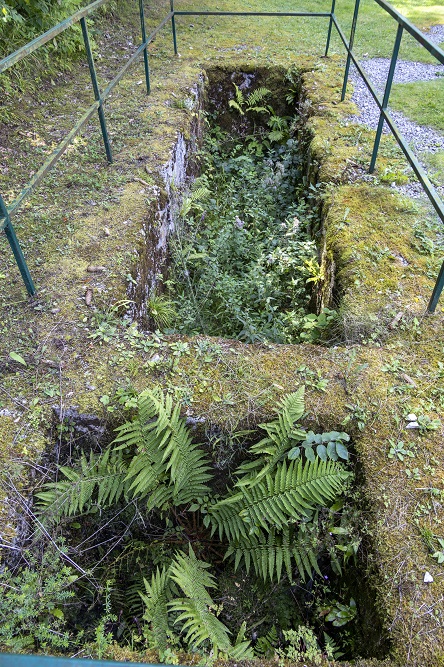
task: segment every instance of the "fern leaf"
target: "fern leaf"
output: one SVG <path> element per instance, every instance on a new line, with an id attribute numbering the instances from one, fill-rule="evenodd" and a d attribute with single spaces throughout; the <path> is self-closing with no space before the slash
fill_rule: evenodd
<path id="1" fill-rule="evenodd" d="M 111 452 L 107 450 L 100 457 L 91 452 L 88 459 L 84 452 L 81 456 L 78 469 L 74 469 L 62 466 L 58 471 L 67 479 L 49 483 L 43 485 L 45 490 L 36 494 L 40 501 L 39 506 L 48 515 L 52 514 L 56 519 L 62 516 L 71 516 L 87 512 L 93 503 L 103 508 L 108 506 L 120 499 L 128 490 L 126 483 L 126 465 L 120 452 Z M 97 495 L 94 501 L 96 491 Z"/>
<path id="2" fill-rule="evenodd" d="M 295 424 L 302 416 L 305 410 L 304 399 L 305 386 L 301 386 L 297 391 L 285 396 L 278 407 L 278 415 L 276 419 L 268 423 L 259 425 L 268 435 L 250 448 L 250 453 L 256 457 L 256 461 L 241 465 L 236 474 L 243 475 L 236 485 L 240 486 L 255 484 L 266 474 L 272 472 L 278 462 L 284 458 L 286 454 L 293 445 L 295 440 L 299 441 L 304 439 L 306 435 L 304 431 L 295 428 Z M 263 469 L 257 472 L 258 467 Z"/>
<path id="3" fill-rule="evenodd" d="M 251 92 L 247 99 L 247 103 L 249 110 L 253 107 L 257 107 L 258 104 L 262 102 L 267 96 L 271 94 L 270 90 L 264 87 L 260 87 L 255 90 Z"/>
<path id="4" fill-rule="evenodd" d="M 272 528 L 268 531 L 260 531 L 256 534 L 232 542 L 224 557 L 235 556 L 235 570 L 243 560 L 248 573 L 252 565 L 256 575 L 266 581 L 281 580 L 283 565 L 291 582 L 293 578 L 293 562 L 303 582 L 307 578 L 312 578 L 314 571 L 321 574 L 317 561 L 318 553 L 320 546 L 317 540 L 313 540 L 310 532 L 306 532 L 295 526 L 289 525 L 280 532 Z"/>
<path id="5" fill-rule="evenodd" d="M 209 514 L 213 532 L 218 529 L 220 535 L 226 534 L 229 540 L 238 539 L 252 533 L 258 528 L 266 530 L 273 526 L 278 529 L 282 529 L 290 522 L 298 521 L 305 517 L 310 517 L 316 505 L 325 506 L 334 501 L 344 490 L 346 481 L 350 475 L 341 464 L 331 461 L 323 461 L 317 458 L 314 462 L 308 461 L 304 465 L 301 459 L 292 462 L 287 466 L 285 461 L 277 466 L 274 475 L 267 473 L 256 484 L 241 487 L 240 491 L 211 506 Z"/>
<path id="6" fill-rule="evenodd" d="M 214 607 L 214 602 L 206 589 L 216 587 L 214 577 L 206 570 L 210 567 L 207 563 L 198 560 L 190 546 L 188 556 L 184 554 L 178 554 L 170 569 L 170 576 L 187 597 L 175 599 L 167 604 L 170 611 L 181 612 L 175 622 L 183 622 L 182 631 L 186 633 L 185 640 L 191 645 L 197 648 L 208 640 L 212 643 L 214 649 L 227 652 L 232 648 L 228 637 L 229 631 L 210 610 Z"/>
<path id="7" fill-rule="evenodd" d="M 269 132 L 267 136 L 270 141 L 273 142 L 278 142 L 282 141 L 285 135 L 284 134 L 281 130 L 274 130 L 270 132 Z"/>
<path id="8" fill-rule="evenodd" d="M 155 573 L 152 574 L 151 583 L 144 579 L 146 594 L 139 592 L 141 598 L 145 605 L 145 612 L 143 618 L 150 623 L 156 643 L 156 647 L 163 653 L 166 649 L 170 632 L 168 620 L 168 604 L 171 598 L 171 591 L 169 585 L 169 569 L 164 567 L 161 572 L 158 567 Z"/>
<path id="9" fill-rule="evenodd" d="M 169 501 L 176 505 L 186 504 L 209 491 L 207 483 L 211 477 L 209 464 L 203 451 L 193 442 L 185 423 L 180 416 L 180 405 L 173 405 L 172 397 L 168 394 L 164 396 L 161 389 L 143 391 L 138 398 L 137 413 L 132 423 L 124 425 L 117 430 L 118 436 L 115 441 L 118 445 L 117 450 L 127 446 L 137 449 L 128 469 L 127 479 L 130 483 L 130 489 L 135 497 L 149 497 L 148 504 L 150 510 L 161 498 L 161 505 L 166 507 Z"/>
<path id="10" fill-rule="evenodd" d="M 234 100 L 229 100 L 229 107 L 234 108 L 241 116 L 245 115 L 243 110 L 241 106 Z"/>

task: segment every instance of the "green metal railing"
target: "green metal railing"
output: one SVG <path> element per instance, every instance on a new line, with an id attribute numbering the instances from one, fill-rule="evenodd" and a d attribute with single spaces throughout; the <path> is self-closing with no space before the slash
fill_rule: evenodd
<path id="1" fill-rule="evenodd" d="M 273 17 L 307 17 L 328 18 L 328 25 L 325 56 L 329 53 L 333 26 L 337 32 L 346 50 L 347 55 L 341 101 L 345 99 L 351 62 L 354 64 L 380 111 L 380 116 L 369 171 L 374 172 L 384 123 L 388 126 L 407 159 L 442 222 L 444 223 L 444 205 L 433 185 L 396 125 L 387 109 L 402 37 L 405 30 L 440 63 L 444 65 L 444 52 L 436 46 L 412 24 L 384 0 L 373 0 L 398 23 L 395 42 L 384 94 L 381 101 L 353 51 L 355 34 L 359 16 L 360 0 L 355 1 L 350 37 L 348 41 L 335 15 L 336 0 L 332 0 L 331 12 L 266 12 L 175 10 L 174 0 L 170 0 L 170 11 L 147 38 L 144 11 L 144 0 L 138 0 L 142 42 L 113 80 L 100 92 L 85 19 L 108 0 L 97 0 L 85 8 L 80 10 L 45 33 L 0 61 L 0 74 L 76 23 L 80 22 L 95 100 L 68 134 L 47 159 L 14 201 L 7 207 L 0 194 L 0 229 L 4 229 L 29 295 L 35 294 L 36 290 L 12 224 L 11 218 L 25 198 L 39 185 L 48 171 L 61 157 L 74 138 L 97 110 L 107 158 L 112 163 L 112 154 L 104 112 L 104 102 L 129 68 L 143 53 L 147 93 L 150 94 L 150 80 L 148 46 L 165 24 L 171 21 L 174 52 L 177 56 L 176 16 L 250 16 Z M 444 286 L 444 266 L 443 262 L 428 305 L 428 312 L 434 312 Z"/>
<path id="2" fill-rule="evenodd" d="M 355 33 L 359 14 L 360 0 L 355 0 L 355 5 L 349 43 L 341 29 L 334 13 L 335 9 L 335 0 L 333 0 L 332 9 L 332 20 L 341 39 L 347 51 L 347 57 L 341 101 L 345 99 L 351 61 L 352 61 L 379 109 L 380 115 L 369 169 L 369 173 L 373 173 L 377 158 L 384 122 L 388 125 L 394 137 L 407 159 L 442 222 L 444 223 L 444 205 L 436 190 L 406 141 L 397 127 L 395 122 L 387 109 L 402 37 L 405 30 L 440 63 L 444 65 L 444 52 L 423 35 L 418 29 L 384 0 L 373 0 L 381 7 L 398 23 L 395 41 L 384 93 L 382 101 L 379 97 L 369 80 L 364 70 L 359 64 L 353 51 Z M 435 311 L 438 301 L 444 287 L 444 263 L 443 261 L 427 309 L 431 314 Z"/>

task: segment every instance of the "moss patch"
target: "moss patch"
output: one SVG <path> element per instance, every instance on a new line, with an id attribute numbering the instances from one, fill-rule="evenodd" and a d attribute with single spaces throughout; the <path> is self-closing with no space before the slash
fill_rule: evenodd
<path id="1" fill-rule="evenodd" d="M 279 397 L 305 383 L 307 390 L 307 426 L 350 431 L 355 441 L 365 490 L 371 505 L 371 578 L 383 619 L 393 638 L 393 664 L 441 665 L 444 646 L 441 627 L 443 588 L 442 568 L 433 560 L 420 532 L 425 527 L 441 535 L 443 515 L 441 492 L 443 488 L 442 427 L 429 431 L 426 425 L 442 415 L 443 316 L 441 304 L 435 316 L 423 316 L 439 262 L 439 236 L 429 212 L 377 183 L 388 173 L 404 173 L 405 165 L 391 140 L 384 138 L 375 182 L 364 179 L 374 135 L 349 123 L 350 103 L 339 104 L 341 73 L 337 60 L 294 58 L 293 23 L 282 32 L 263 19 L 252 36 L 251 22 L 240 21 L 235 34 L 222 19 L 210 23 L 200 18 L 181 21 L 179 37 L 180 60 L 172 58 L 170 40 L 156 39 L 151 52 L 153 91 L 149 98 L 143 93 L 142 70 L 138 65 L 113 96 L 108 111 L 116 163 L 107 167 L 94 123 L 75 144 L 57 170 L 17 217 L 17 228 L 39 288 L 38 299 L 28 301 L 7 245 L 0 247 L 5 260 L 0 287 L 4 309 L 1 334 L 1 416 L 3 472 L 1 530 L 6 545 L 13 546 L 14 530 L 19 524 L 9 510 L 20 512 L 20 494 L 30 494 L 38 479 L 23 475 L 39 461 L 42 452 L 57 440 L 60 423 L 53 411 L 76 407 L 77 414 L 99 417 L 109 439 L 112 427 L 122 420 L 121 388 L 140 390 L 158 383 L 183 402 L 184 413 L 197 421 L 197 429 L 214 428 L 222 431 L 253 426 L 269 417 Z M 341 308 L 341 336 L 336 347 L 296 346 L 250 346 L 220 339 L 156 337 L 129 323 L 130 300 L 143 298 L 132 290 L 144 255 L 143 234 L 167 199 L 159 170 L 170 160 L 179 129 L 190 138 L 195 117 L 174 102 L 190 96 L 205 64 L 229 60 L 231 69 L 293 65 L 300 80 L 302 114 L 309 124 L 299 130 L 310 157 L 307 179 L 326 184 L 321 205 L 325 225 L 320 239 L 325 277 L 323 300 Z M 80 108 L 85 102 L 88 76 L 83 70 L 66 82 L 60 97 L 51 84 L 41 91 L 41 105 L 23 95 L 19 102 L 23 124 L 9 127 L 7 143 L 1 144 L 8 158 L 5 193 L 12 197 L 73 118 L 64 110 L 66 99 L 77 99 Z M 123 33 L 137 39 L 137 21 L 124 17 L 113 57 L 122 60 L 130 48 Z M 407 461 L 388 458 L 392 441 L 410 447 L 415 456 Z M 422 418 L 421 430 L 405 430 L 409 411 Z M 109 76 L 112 62 L 104 58 L 99 67 L 102 78 Z M 324 392 L 314 388 L 316 376 L 328 380 Z M 11 350 L 24 357 L 26 366 L 12 362 Z M 432 573 L 433 585 L 423 584 L 424 571 Z M 313 32 L 313 49 L 321 42 L 320 33 Z M 86 290 L 92 290 L 92 307 L 85 303 Z M 87 272 L 90 265 L 105 267 L 101 272 Z M 125 653 L 116 650 L 112 657 L 123 658 Z M 241 30 L 250 36 L 246 47 Z M 82 436 L 74 423 L 74 437 Z M 398 312 L 403 317 L 391 327 Z"/>

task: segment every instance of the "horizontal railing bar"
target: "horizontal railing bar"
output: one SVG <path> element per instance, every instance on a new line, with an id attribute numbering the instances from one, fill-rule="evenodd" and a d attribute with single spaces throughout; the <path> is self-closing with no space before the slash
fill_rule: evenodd
<path id="1" fill-rule="evenodd" d="M 255 11 L 247 12 L 213 11 L 179 11 L 175 10 L 173 15 L 180 16 L 206 16 L 204 15 L 213 16 L 265 16 L 272 17 L 276 16 L 297 17 L 306 17 L 310 16 L 317 17 L 329 17 L 331 16 L 330 12 L 253 12 Z"/>
<path id="2" fill-rule="evenodd" d="M 393 135 L 423 187 L 434 208 L 444 223 L 444 204 L 424 171 L 402 135 L 399 131 L 389 112 L 384 109 L 377 93 L 373 87 L 366 74 L 350 49 L 346 38 L 339 26 L 334 15 L 333 20 L 340 36 L 357 70 L 367 87 L 389 127 Z"/>
<path id="3" fill-rule="evenodd" d="M 123 76 L 129 68 L 135 61 L 160 30 L 165 24 L 173 16 L 173 12 L 169 12 L 169 13 L 156 28 L 148 37 L 146 41 L 140 45 L 134 53 L 125 64 L 125 65 L 116 76 L 108 85 L 103 91 L 101 95 L 101 99 L 104 100 L 107 98 L 113 89 L 119 82 Z"/>
<path id="4" fill-rule="evenodd" d="M 5 58 L 0 61 L 0 73 L 4 71 L 24 58 L 32 53 L 40 47 L 77 22 L 82 18 L 94 12 L 94 11 L 108 0 L 96 0 L 95 2 L 80 10 L 41 35 L 17 50 Z"/>
<path id="5" fill-rule="evenodd" d="M 66 150 L 73 139 L 80 130 L 99 107 L 99 101 L 95 101 L 81 117 L 74 127 L 58 145 L 40 168 L 24 188 L 20 194 L 8 208 L 9 215 L 13 215 L 22 202 L 39 184 L 46 173 L 62 155 Z"/>
<path id="6" fill-rule="evenodd" d="M 401 25 L 425 48 L 440 62 L 444 65 L 444 51 L 435 45 L 415 26 L 403 16 L 394 8 L 384 0 L 374 0 L 379 5 L 393 18 Z"/>
<path id="7" fill-rule="evenodd" d="M 93 114 L 100 104 L 100 100 L 93 103 L 70 132 L 56 148 L 51 155 L 24 188 L 15 201 L 7 208 L 10 215 L 14 214 L 16 210 L 27 196 L 32 193 L 47 172 L 58 160 L 63 154 L 72 140 Z M 171 19 L 173 12 L 170 12 L 149 36 L 145 43 L 141 44 L 122 69 L 103 91 L 100 97 L 102 101 L 107 98 L 113 89 L 119 82 L 129 68 L 135 61 L 146 47 L 154 38 L 167 21 Z M 0 218 L 0 230 L 5 223 L 5 218 Z"/>

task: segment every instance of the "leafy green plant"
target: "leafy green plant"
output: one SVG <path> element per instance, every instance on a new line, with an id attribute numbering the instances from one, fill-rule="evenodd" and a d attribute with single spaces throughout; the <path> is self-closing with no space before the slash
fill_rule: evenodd
<path id="1" fill-rule="evenodd" d="M 174 321 L 176 314 L 176 310 L 173 302 L 164 295 L 157 295 L 154 291 L 147 300 L 146 305 L 148 314 L 152 319 L 157 327 L 163 329 L 170 327 Z"/>
<path id="2" fill-rule="evenodd" d="M 406 448 L 403 441 L 394 442 L 391 438 L 389 441 L 390 445 L 390 449 L 388 455 L 387 455 L 390 460 L 396 458 L 403 462 L 405 457 L 409 457 L 414 458 L 416 454 L 410 449 Z"/>
<path id="3" fill-rule="evenodd" d="M 300 374 L 304 381 L 305 386 L 307 386 L 318 391 L 325 392 L 329 382 L 328 378 L 324 378 L 320 370 L 312 370 L 304 364 L 297 369 L 297 373 Z"/>
<path id="4" fill-rule="evenodd" d="M 346 416 L 342 422 L 343 427 L 348 424 L 352 421 L 355 421 L 357 426 L 360 431 L 364 430 L 366 424 L 369 416 L 366 407 L 361 406 L 359 400 L 354 404 L 346 404 L 346 408 L 349 410 L 349 414 Z"/>
<path id="5" fill-rule="evenodd" d="M 331 609 L 326 617 L 325 617 L 327 621 L 332 622 L 333 626 L 340 627 L 348 623 L 356 618 L 357 611 L 356 604 L 355 600 L 351 597 L 349 605 L 347 605 L 337 602 L 335 604 Z"/>
<path id="6" fill-rule="evenodd" d="M 264 99 L 272 93 L 266 87 L 260 87 L 253 91 L 246 97 L 244 95 L 242 90 L 234 83 L 235 93 L 235 97 L 236 98 L 229 100 L 229 107 L 234 108 L 241 116 L 252 112 L 259 113 L 261 112 L 270 113 L 270 107 L 263 105 Z"/>
<path id="7" fill-rule="evenodd" d="M 302 331 L 306 340 L 311 339 L 304 326 L 306 309 L 311 296 L 311 283 L 316 283 L 320 275 L 316 245 L 308 236 L 307 227 L 312 215 L 302 197 L 301 172 L 301 159 L 297 142 L 291 137 L 287 119 L 274 115 L 270 109 L 266 127 L 260 126 L 244 139 L 216 128 L 207 134 L 205 150 L 201 158 L 203 173 L 183 200 L 177 214 L 174 236 L 171 241 L 172 269 L 166 284 L 177 311 L 174 327 L 178 332 L 228 336 L 251 342 L 270 340 L 281 342 L 297 342 Z M 260 111 L 259 102 L 265 90 L 259 89 L 245 98 L 239 89 L 231 105 L 244 113 Z M 331 320 L 323 322 L 324 315 L 311 328 L 317 332 L 325 328 Z"/>
<path id="8" fill-rule="evenodd" d="M 267 659 L 273 658 L 279 640 L 275 625 L 273 625 L 266 635 L 259 637 L 254 647 L 254 655 Z"/>
<path id="9" fill-rule="evenodd" d="M 276 651 L 280 659 L 278 664 L 282 667 L 286 660 L 292 663 L 301 661 L 305 662 L 310 661 L 315 665 L 321 665 L 323 660 L 323 655 L 316 636 L 311 628 L 302 625 L 296 630 L 292 630 L 284 631 L 284 636 L 286 643 L 285 647 Z"/>
<path id="10" fill-rule="evenodd" d="M 8 2 L 0 1 L 0 57 L 4 57 L 19 47 L 33 39 L 76 11 L 82 4 L 81 0 L 66 0 L 62 3 L 57 0 L 12 0 Z M 14 78 L 26 76 L 26 85 L 29 90 L 34 86 L 39 77 L 39 72 L 47 74 L 53 74 L 57 71 L 71 69 L 72 63 L 83 49 L 83 43 L 80 25 L 76 24 L 40 49 L 37 55 L 27 58 L 14 68 Z M 6 87 L 12 89 L 11 84 L 14 80 L 8 73 L 5 81 Z M 94 48 L 94 39 L 92 43 Z"/>
<path id="11" fill-rule="evenodd" d="M 159 389 L 147 390 L 138 395 L 135 418 L 119 427 L 113 445 L 99 454 L 82 454 L 77 468 L 59 467 L 61 481 L 46 484 L 37 494 L 44 520 L 58 520 L 83 514 L 103 512 L 120 502 L 141 504 L 154 524 L 164 524 L 165 540 L 190 543 L 191 538 L 201 551 L 205 551 L 198 543 L 219 544 L 225 549 L 225 557 L 236 571 L 242 564 L 247 573 L 251 567 L 261 580 L 279 581 L 285 574 L 292 581 L 322 575 L 318 560 L 323 550 L 321 532 L 328 529 L 330 540 L 346 538 L 347 530 L 337 526 L 326 508 L 335 505 L 346 489 L 351 475 L 341 462 L 316 456 L 312 459 L 288 461 L 288 454 L 296 442 L 303 442 L 308 436 L 297 423 L 304 413 L 304 388 L 287 395 L 276 409 L 276 419 L 260 425 L 266 436 L 250 447 L 246 460 L 234 472 L 235 483 L 223 497 L 212 489 L 212 470 L 204 449 L 194 442 L 177 405 Z M 147 623 L 150 640 L 163 655 L 183 644 L 192 650 L 208 650 L 238 659 L 253 656 L 241 626 L 234 642 L 229 639 L 230 631 L 218 618 L 219 611 L 209 592 L 215 585 L 215 579 L 208 571 L 211 566 L 206 560 L 200 559 L 190 547 L 187 555 L 180 549 L 171 551 L 167 563 L 151 570 L 151 580 L 144 578 L 145 592 L 139 590 L 145 606 L 144 618 Z M 346 435 L 332 432 L 327 441 L 338 447 L 347 440 Z M 95 643 L 105 645 L 108 640 L 104 625 Z"/>
<path id="12" fill-rule="evenodd" d="M 319 315 L 313 314 L 304 315 L 302 323 L 302 329 L 300 336 L 301 341 L 312 343 L 320 341 L 327 333 L 330 327 L 337 318 L 337 312 L 327 308 L 323 308 Z"/>
<path id="13" fill-rule="evenodd" d="M 428 431 L 440 429 L 441 425 L 441 421 L 438 419 L 432 419 L 425 415 L 420 415 L 418 418 L 418 423 L 420 427 L 420 432 L 425 433 Z"/>
<path id="14" fill-rule="evenodd" d="M 330 460 L 337 461 L 338 459 L 349 460 L 349 453 L 346 443 L 351 439 L 347 433 L 334 431 L 320 434 L 316 434 L 310 430 L 306 435 L 305 439 L 301 441 L 299 445 L 291 449 L 288 455 L 289 460 L 297 459 L 303 450 L 307 459 L 313 461 L 315 460 L 314 446 L 316 445 L 316 455 L 324 461 Z"/>
<path id="15" fill-rule="evenodd" d="M 432 554 L 432 558 L 436 559 L 438 564 L 440 564 L 444 563 L 444 539 L 442 538 L 437 538 L 437 541 L 439 545 L 440 549 L 439 549 Z"/>
<path id="16" fill-rule="evenodd" d="M 0 573 L 0 616 L 2 620 L 0 627 L 0 644 L 15 652 L 34 650 L 41 648 L 62 649 L 68 647 L 70 640 L 70 634 L 66 629 L 64 608 L 74 596 L 72 585 L 78 578 L 69 567 L 60 562 L 60 558 L 52 549 L 48 548 L 40 564 L 32 554 L 26 554 L 28 565 L 15 574 L 6 568 Z"/>
<path id="17" fill-rule="evenodd" d="M 95 642 L 91 647 L 99 660 L 102 660 L 105 652 L 111 644 L 113 640 L 113 634 L 107 629 L 110 625 L 110 623 L 117 621 L 117 616 L 111 612 L 111 598 L 110 594 L 113 581 L 107 580 L 105 587 L 105 607 L 104 612 L 95 630 Z"/>
<path id="18" fill-rule="evenodd" d="M 164 568 L 152 575 L 151 583 L 145 580 L 146 594 L 140 593 L 146 607 L 144 618 L 150 622 L 156 637 L 157 644 L 163 653 L 167 648 L 168 640 L 171 636 L 169 614 L 176 612 L 174 624 L 182 625 L 182 633 L 185 634 L 184 640 L 190 647 L 197 649 L 207 642 L 211 643 L 213 653 L 221 652 L 236 659 L 247 659 L 253 657 L 248 641 L 243 641 L 241 633 L 234 645 L 230 644 L 229 631 L 217 617 L 217 608 L 207 589 L 216 588 L 215 577 L 207 571 L 210 565 L 197 559 L 190 545 L 188 555 L 179 553 L 169 568 Z M 184 597 L 178 597 L 179 589 Z"/>

